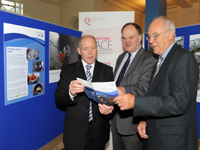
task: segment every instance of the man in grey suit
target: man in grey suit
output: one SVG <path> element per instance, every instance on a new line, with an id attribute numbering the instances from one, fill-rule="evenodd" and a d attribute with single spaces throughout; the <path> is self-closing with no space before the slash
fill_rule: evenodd
<path id="1" fill-rule="evenodd" d="M 134 23 L 128 23 L 123 26 L 121 31 L 122 35 L 122 40 L 125 52 L 120 55 L 117 60 L 115 69 L 114 74 L 118 92 L 119 96 L 126 93 L 130 93 L 136 95 L 145 95 L 148 89 L 151 72 L 157 61 L 150 52 L 143 49 L 141 45 L 142 33 L 140 26 Z M 137 126 L 139 122 L 142 118 L 141 117 L 133 118 L 132 110 L 122 111 L 116 106 L 114 116 L 112 122 L 113 150 L 142 150 L 142 143 L 140 138 L 137 133 Z"/>

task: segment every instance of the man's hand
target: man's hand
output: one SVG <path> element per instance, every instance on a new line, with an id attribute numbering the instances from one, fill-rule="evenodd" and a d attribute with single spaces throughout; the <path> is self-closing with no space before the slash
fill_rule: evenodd
<path id="1" fill-rule="evenodd" d="M 82 82 L 78 80 L 74 80 L 70 82 L 69 89 L 70 92 L 73 96 L 76 95 L 76 94 L 84 91 L 84 86 L 80 83 Z"/>
<path id="2" fill-rule="evenodd" d="M 126 93 L 126 91 L 124 87 L 117 87 L 118 95 L 122 95 Z"/>
<path id="3" fill-rule="evenodd" d="M 141 138 L 148 139 L 148 135 L 146 133 L 146 127 L 147 125 L 145 121 L 141 121 L 141 123 L 140 121 L 137 127 L 137 131 L 139 134 Z"/>
<path id="4" fill-rule="evenodd" d="M 111 114 L 114 108 L 113 106 L 108 106 L 104 104 L 98 104 L 100 113 L 106 115 L 110 114 L 110 112 Z"/>
<path id="5" fill-rule="evenodd" d="M 135 96 L 136 95 L 128 94 L 123 94 L 125 95 L 121 95 L 113 99 L 113 102 L 119 106 L 121 110 L 126 110 L 134 108 Z"/>

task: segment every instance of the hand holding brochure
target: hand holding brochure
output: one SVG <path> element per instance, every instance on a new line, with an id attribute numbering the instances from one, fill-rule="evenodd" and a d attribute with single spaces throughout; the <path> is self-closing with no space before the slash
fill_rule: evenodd
<path id="1" fill-rule="evenodd" d="M 114 81 L 108 82 L 89 82 L 89 81 L 78 78 L 76 79 L 79 80 L 80 80 L 84 86 L 84 90 L 86 94 L 88 97 L 89 98 L 94 100 L 98 103 L 109 105 L 114 105 L 113 99 L 118 96 L 118 94 L 116 86 Z"/>

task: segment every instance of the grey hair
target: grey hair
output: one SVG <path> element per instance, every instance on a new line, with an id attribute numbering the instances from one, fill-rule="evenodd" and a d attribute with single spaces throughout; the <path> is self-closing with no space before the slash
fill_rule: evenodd
<path id="1" fill-rule="evenodd" d="M 166 32 L 172 30 L 174 31 L 175 34 L 175 29 L 176 29 L 175 24 L 173 20 L 165 16 L 160 16 L 156 18 L 153 20 L 160 19 L 163 21 L 164 25 L 164 29 Z M 175 35 L 174 33 L 174 37 L 176 37 L 176 33 Z"/>

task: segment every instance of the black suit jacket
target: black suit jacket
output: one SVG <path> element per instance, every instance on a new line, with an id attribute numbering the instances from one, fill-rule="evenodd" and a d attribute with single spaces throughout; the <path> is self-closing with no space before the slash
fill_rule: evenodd
<path id="1" fill-rule="evenodd" d="M 55 100 L 57 104 L 62 105 L 60 104 L 67 105 L 66 113 L 64 125 L 63 140 L 65 146 L 71 150 L 84 150 L 86 143 L 88 130 L 89 110 L 89 106 L 90 98 L 89 100 L 84 92 L 78 93 L 73 102 L 69 95 L 69 85 L 72 80 L 76 80 L 76 77 L 81 78 L 86 80 L 85 72 L 81 61 L 77 62 L 69 65 L 64 66 L 61 71 L 60 78 L 57 88 L 55 92 Z M 99 111 L 98 104 L 92 100 L 93 121 L 94 137 L 94 141 L 97 148 L 101 148 L 105 145 L 109 138 L 110 129 L 109 126 L 109 120 L 103 115 Z M 112 67 L 106 65 L 97 61 L 96 60 L 95 64 L 92 82 L 100 82 L 113 81 L 113 74 Z"/>
<path id="2" fill-rule="evenodd" d="M 147 123 L 148 137 L 148 150 L 197 150 L 198 148 L 197 128 L 196 115 L 196 100 L 198 84 L 199 76 L 199 70 L 197 62 L 195 58 L 191 52 L 178 46 L 176 43 L 171 49 L 164 61 L 157 75 L 154 80 L 150 89 L 147 96 L 136 96 L 135 98 L 134 115 L 139 115 L 146 116 Z"/>

